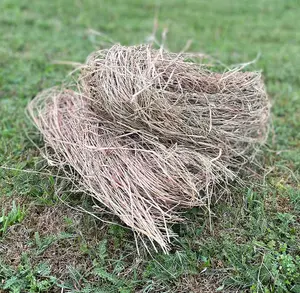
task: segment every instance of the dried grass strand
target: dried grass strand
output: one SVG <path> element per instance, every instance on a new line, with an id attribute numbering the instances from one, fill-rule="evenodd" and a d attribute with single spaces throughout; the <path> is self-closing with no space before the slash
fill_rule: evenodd
<path id="1" fill-rule="evenodd" d="M 154 246 L 158 244 L 164 251 L 168 252 L 170 239 L 176 235 L 169 228 L 171 224 L 182 220 L 181 209 L 207 205 L 213 192 L 226 190 L 232 180 L 238 180 L 239 171 L 255 154 L 258 147 L 265 142 L 268 133 L 269 103 L 260 72 L 243 72 L 236 70 L 218 73 L 208 70 L 205 66 L 189 62 L 186 54 L 176 54 L 154 49 L 147 45 L 129 47 L 114 45 L 109 49 L 97 51 L 90 55 L 81 70 L 77 91 L 69 89 L 50 89 L 39 94 L 28 106 L 28 111 L 34 123 L 42 134 L 45 141 L 43 153 L 49 164 L 64 169 L 68 177 L 72 179 L 77 178 L 78 187 L 98 200 L 103 204 L 136 232 L 148 237 Z"/>

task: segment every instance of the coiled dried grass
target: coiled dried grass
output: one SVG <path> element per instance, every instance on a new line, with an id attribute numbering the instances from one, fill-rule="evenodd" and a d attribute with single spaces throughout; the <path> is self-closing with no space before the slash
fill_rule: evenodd
<path id="1" fill-rule="evenodd" d="M 116 45 L 108 49 L 95 52 L 89 57 L 80 74 L 77 92 L 70 89 L 50 89 L 39 94 L 28 106 L 29 113 L 45 140 L 44 154 L 50 164 L 65 169 L 67 176 L 72 177 L 69 167 L 79 175 L 78 186 L 85 192 L 96 198 L 136 232 L 147 236 L 154 245 L 155 241 L 166 252 L 169 247 L 170 237 L 174 236 L 168 224 L 181 221 L 180 209 L 208 205 L 213 193 L 225 190 L 230 182 L 238 179 L 238 172 L 254 155 L 258 146 L 265 142 L 268 130 L 269 104 L 260 72 L 227 71 L 221 74 L 210 71 L 206 67 L 187 60 L 188 56 L 183 54 L 174 54 L 145 45 L 128 47 Z"/>

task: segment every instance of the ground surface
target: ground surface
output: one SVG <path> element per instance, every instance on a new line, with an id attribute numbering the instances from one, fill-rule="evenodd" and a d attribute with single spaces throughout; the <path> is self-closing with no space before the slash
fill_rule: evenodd
<path id="1" fill-rule="evenodd" d="M 300 3 L 296 1 L 273 0 L 237 1 L 209 0 L 122 1 L 60 0 L 45 1 L 1 0 L 0 5 L 0 164 L 0 266 L 0 291 L 7 292 L 239 292 L 300 292 L 300 182 L 300 34 L 299 27 Z M 54 60 L 83 62 L 87 55 L 110 39 L 123 44 L 133 44 L 146 41 L 152 30 L 155 11 L 158 11 L 159 30 L 169 27 L 167 42 L 170 50 L 177 51 L 183 48 L 188 39 L 194 39 L 190 50 L 205 52 L 228 64 L 244 62 L 260 57 L 250 69 L 262 69 L 269 94 L 273 104 L 273 132 L 264 151 L 264 164 L 266 171 L 262 188 L 255 185 L 234 192 L 230 199 L 219 201 L 213 208 L 213 231 L 209 229 L 207 211 L 194 209 L 187 214 L 189 220 L 187 224 L 174 227 L 179 236 L 170 255 L 153 254 L 153 258 L 141 250 L 141 256 L 137 255 L 133 237 L 130 231 L 115 225 L 104 224 L 87 214 L 68 208 L 57 196 L 54 190 L 55 179 L 47 174 L 24 172 L 24 170 L 37 170 L 47 173 L 33 143 L 28 138 L 40 143 L 24 113 L 26 103 L 42 89 L 58 84 L 70 69 L 69 66 L 53 64 Z M 70 205 L 91 210 L 93 203 L 87 198 L 80 196 L 69 196 L 66 191 L 61 198 Z M 92 33 L 91 29 L 104 33 L 109 38 L 103 38 Z M 5 170 L 3 166 L 16 169 Z"/>

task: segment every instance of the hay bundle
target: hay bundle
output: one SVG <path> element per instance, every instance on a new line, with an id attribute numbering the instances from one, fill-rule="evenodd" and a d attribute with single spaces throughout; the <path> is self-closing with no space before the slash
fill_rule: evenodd
<path id="1" fill-rule="evenodd" d="M 136 232 L 144 234 L 166 251 L 172 234 L 168 224 L 181 220 L 180 209 L 189 207 L 207 205 L 213 192 L 222 192 L 232 180 L 237 179 L 238 170 L 254 155 L 256 147 L 265 141 L 267 134 L 269 114 L 269 105 L 260 73 L 252 72 L 229 71 L 222 74 L 212 72 L 201 65 L 186 61 L 186 56 L 174 54 L 144 46 L 125 47 L 116 45 L 109 49 L 96 52 L 89 57 L 79 77 L 77 92 L 69 89 L 58 90 L 52 89 L 41 93 L 28 105 L 30 115 L 45 139 L 45 156 L 52 165 L 64 168 L 69 177 L 73 177 L 72 169 L 79 177 L 77 183 L 83 191 L 96 198 Z"/>

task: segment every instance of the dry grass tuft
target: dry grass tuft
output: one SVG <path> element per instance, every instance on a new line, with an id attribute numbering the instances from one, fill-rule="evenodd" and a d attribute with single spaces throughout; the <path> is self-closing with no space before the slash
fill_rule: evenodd
<path id="1" fill-rule="evenodd" d="M 188 61 L 188 55 L 170 53 L 144 45 L 128 47 L 116 45 L 109 49 L 96 52 L 89 57 L 80 74 L 77 92 L 70 89 L 50 89 L 39 94 L 28 106 L 29 113 L 45 140 L 44 154 L 50 164 L 63 169 L 68 177 L 77 184 L 78 188 L 96 198 L 136 232 L 147 236 L 153 244 L 157 243 L 166 253 L 170 239 L 174 235 L 168 225 L 181 220 L 180 209 L 209 205 L 212 194 L 217 191 L 223 193 L 232 180 L 238 180 L 237 173 L 255 155 L 257 146 L 265 142 L 268 130 L 269 104 L 260 72 L 242 72 L 237 69 L 225 72 L 221 74 L 210 71 L 204 66 Z"/>

